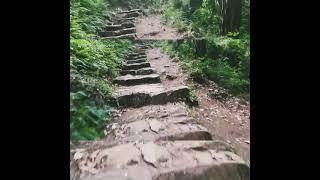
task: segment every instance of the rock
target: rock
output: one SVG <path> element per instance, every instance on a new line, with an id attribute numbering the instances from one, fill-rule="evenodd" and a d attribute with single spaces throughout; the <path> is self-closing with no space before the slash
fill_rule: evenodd
<path id="1" fill-rule="evenodd" d="M 142 156 L 145 161 L 151 164 L 155 167 L 159 167 L 160 164 L 168 161 L 170 157 L 170 153 L 164 147 L 157 145 L 153 142 L 149 142 L 149 143 L 142 145 L 141 150 Z"/>
<path id="2" fill-rule="evenodd" d="M 142 63 L 129 64 L 125 64 L 123 67 L 123 70 L 136 70 L 138 69 L 150 67 L 150 63 L 149 62 L 146 62 Z"/>
<path id="3" fill-rule="evenodd" d="M 144 144 L 138 144 L 130 143 L 116 146 L 109 148 L 101 148 L 95 156 L 96 158 L 91 162 L 90 158 L 83 158 L 79 161 L 71 160 L 72 167 L 79 167 L 79 180 L 90 180 L 113 179 L 125 180 L 129 179 L 134 180 L 150 180 L 154 179 L 161 180 L 185 180 L 208 179 L 231 180 L 245 180 L 250 179 L 250 168 L 241 158 L 229 151 L 221 150 L 217 150 L 211 141 L 161 141 L 157 142 L 151 142 Z M 89 151 L 84 153 L 91 157 L 93 153 Z"/>
<path id="4" fill-rule="evenodd" d="M 172 62 L 178 62 L 179 60 L 179 59 L 175 57 L 175 58 L 172 59 Z"/>
<path id="5" fill-rule="evenodd" d="M 167 76 L 166 74 L 166 79 L 171 80 L 173 80 L 177 78 L 177 76 L 168 74 Z"/>
<path id="6" fill-rule="evenodd" d="M 138 75 L 132 76 L 134 75 L 126 74 L 128 75 L 121 76 L 115 79 L 114 83 L 121 85 L 128 86 L 138 85 L 143 84 L 156 83 L 160 83 L 160 76 L 157 74 L 142 75 Z"/>

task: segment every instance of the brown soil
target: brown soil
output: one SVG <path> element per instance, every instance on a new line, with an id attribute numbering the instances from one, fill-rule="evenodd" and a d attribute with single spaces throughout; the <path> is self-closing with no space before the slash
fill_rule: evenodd
<path id="1" fill-rule="evenodd" d="M 161 20 L 161 15 L 159 15 L 151 14 L 151 15 L 140 17 L 137 18 L 136 30 L 138 38 L 141 39 L 147 39 L 162 40 L 166 40 L 179 39 L 183 37 L 183 35 L 178 33 L 175 29 L 169 26 L 162 23 Z"/>
<path id="2" fill-rule="evenodd" d="M 232 97 L 223 101 L 212 98 L 208 95 L 208 89 L 214 89 L 218 86 L 213 82 L 211 82 L 206 86 L 193 83 L 192 81 L 188 80 L 187 72 L 183 72 L 180 67 L 180 62 L 172 59 L 167 55 L 161 52 L 160 48 L 155 48 L 148 51 L 148 59 L 152 67 L 160 74 L 161 82 L 164 86 L 171 86 L 186 85 L 190 87 L 195 87 L 197 99 L 200 106 L 189 109 L 190 115 L 209 130 L 211 134 L 227 142 L 231 145 L 238 151 L 237 153 L 246 160 L 250 162 L 250 106 L 245 104 L 241 104 L 241 100 L 235 97 Z M 168 74 L 177 77 L 172 80 L 166 78 Z"/>

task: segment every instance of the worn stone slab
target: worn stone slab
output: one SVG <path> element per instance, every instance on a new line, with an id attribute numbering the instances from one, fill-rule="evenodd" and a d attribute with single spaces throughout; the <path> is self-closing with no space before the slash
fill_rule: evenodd
<path id="1" fill-rule="evenodd" d="M 147 55 L 136 55 L 138 56 L 132 55 L 134 56 L 129 56 L 125 59 L 128 61 L 140 59 L 147 59 Z"/>
<path id="2" fill-rule="evenodd" d="M 195 123 L 195 121 L 189 121 L 187 117 L 185 123 L 177 123 L 173 121 L 167 120 L 148 119 L 144 120 L 136 121 L 129 123 L 120 125 L 120 126 L 113 130 L 108 130 L 113 135 L 110 135 L 109 140 L 113 139 L 113 141 L 123 143 L 140 141 L 145 142 L 152 141 L 167 140 L 171 141 L 178 140 L 213 140 L 210 134 L 206 128 L 200 125 Z"/>
<path id="3" fill-rule="evenodd" d="M 143 58 L 139 58 L 141 59 L 131 60 L 127 60 L 126 62 L 127 64 L 131 64 L 140 63 L 147 62 L 147 59 Z"/>
<path id="4" fill-rule="evenodd" d="M 123 29 L 123 26 L 120 24 L 116 25 L 107 25 L 105 28 L 106 31 L 115 31 Z"/>
<path id="5" fill-rule="evenodd" d="M 134 28 L 125 28 L 127 29 L 123 29 L 111 31 L 106 31 L 101 33 L 102 36 L 107 37 L 114 36 L 118 36 L 132 34 L 136 33 L 136 29 Z"/>
<path id="6" fill-rule="evenodd" d="M 114 95 L 113 96 L 119 104 L 120 106 L 127 107 L 140 107 L 144 105 L 153 104 L 165 104 L 169 102 L 177 102 L 182 101 L 187 102 L 189 97 L 190 97 L 189 90 L 187 86 L 171 87 L 166 89 L 160 84 L 149 84 L 147 85 L 140 85 L 125 87 L 121 87 L 115 91 Z"/>
<path id="7" fill-rule="evenodd" d="M 120 179 L 143 180 L 195 180 L 199 179 L 206 180 L 250 180 L 250 168 L 240 157 L 233 153 L 228 151 L 219 151 L 210 145 L 214 141 L 158 141 L 160 142 L 136 143 L 130 143 L 109 148 L 104 148 L 88 151 L 81 151 L 78 155 L 75 163 L 80 168 L 77 170 L 71 170 L 71 176 L 78 172 L 79 175 L 77 179 L 84 180 L 99 180 Z"/>
<path id="8" fill-rule="evenodd" d="M 134 54 L 129 54 L 126 59 L 130 60 L 134 60 L 143 58 L 147 58 L 147 55 L 145 53 L 141 53 L 141 54 L 136 53 Z"/>
<path id="9" fill-rule="evenodd" d="M 136 33 L 132 34 L 128 34 L 117 36 L 102 37 L 100 38 L 101 40 L 106 39 L 131 39 L 132 40 L 136 38 Z"/>
<path id="10" fill-rule="evenodd" d="M 134 18 L 139 16 L 142 14 L 138 12 L 128 12 L 130 13 L 126 13 L 124 16 L 124 18 L 130 18 L 134 17 Z"/>
<path id="11" fill-rule="evenodd" d="M 125 22 L 120 25 L 124 28 L 131 28 L 135 27 L 135 24 L 130 22 Z"/>
<path id="12" fill-rule="evenodd" d="M 160 83 L 160 76 L 158 74 L 140 75 L 134 75 L 126 74 L 128 75 L 121 76 L 116 78 L 114 82 L 114 83 L 125 86 L 130 86 L 142 84 Z"/>
<path id="13" fill-rule="evenodd" d="M 124 14 L 128 13 L 137 12 L 142 13 L 142 10 L 140 9 L 131 9 L 133 10 L 121 11 L 120 10 L 119 14 Z"/>
<path id="14" fill-rule="evenodd" d="M 148 67 L 151 67 L 149 62 L 146 62 L 142 63 L 128 64 L 124 64 L 123 68 L 121 69 L 126 70 L 135 70 Z"/>
<path id="15" fill-rule="evenodd" d="M 156 72 L 153 68 L 151 68 L 147 67 L 149 68 L 144 68 L 136 70 L 123 70 L 119 73 L 122 75 L 126 75 L 128 74 L 135 75 L 145 75 L 152 74 Z"/>

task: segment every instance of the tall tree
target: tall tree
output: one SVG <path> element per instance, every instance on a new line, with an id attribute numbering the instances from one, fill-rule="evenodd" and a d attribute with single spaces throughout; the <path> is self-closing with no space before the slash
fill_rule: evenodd
<path id="1" fill-rule="evenodd" d="M 232 32 L 239 31 L 240 27 L 241 21 L 242 0 L 215 0 L 215 5 L 217 14 L 219 18 L 219 25 L 220 33 L 223 35 L 229 32 Z"/>

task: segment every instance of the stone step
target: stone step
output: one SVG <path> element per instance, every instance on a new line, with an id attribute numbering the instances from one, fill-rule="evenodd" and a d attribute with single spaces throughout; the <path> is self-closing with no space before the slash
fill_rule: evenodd
<path id="1" fill-rule="evenodd" d="M 123 76 L 117 77 L 114 81 L 114 83 L 125 86 L 132 86 L 134 85 L 145 84 L 160 83 L 160 75 L 156 74 L 142 75 L 132 75 L 128 74 Z"/>
<path id="2" fill-rule="evenodd" d="M 134 23 L 136 19 L 137 18 L 132 17 L 128 18 L 120 18 L 113 20 L 122 24 L 123 23 Z"/>
<path id="3" fill-rule="evenodd" d="M 131 28 L 135 27 L 135 24 L 133 23 L 128 22 L 124 22 L 123 24 L 122 22 L 122 27 L 125 28 Z"/>
<path id="4" fill-rule="evenodd" d="M 122 69 L 125 70 L 135 70 L 148 67 L 151 67 L 149 62 L 145 62 L 143 63 L 128 64 L 124 64 Z"/>
<path id="5" fill-rule="evenodd" d="M 119 73 L 122 75 L 126 75 L 128 74 L 135 75 L 146 75 L 155 73 L 155 70 L 152 68 L 141 68 L 143 69 L 133 70 L 123 70 Z"/>
<path id="6" fill-rule="evenodd" d="M 126 34 L 118 36 L 113 36 L 105 37 L 101 37 L 100 40 L 109 39 L 127 39 L 134 40 L 136 37 L 136 33 L 132 34 Z"/>
<path id="7" fill-rule="evenodd" d="M 106 25 L 105 30 L 108 31 L 114 31 L 128 28 L 132 28 L 136 26 L 135 25 L 134 23 L 130 23 L 124 22 L 126 23 L 118 24 L 112 24 Z"/>
<path id="8" fill-rule="evenodd" d="M 140 107 L 145 105 L 154 104 L 154 105 L 159 104 L 165 104 L 169 102 L 190 102 L 190 93 L 188 87 L 184 86 L 165 88 L 160 84 L 149 84 L 147 85 L 139 85 L 127 87 L 120 87 L 115 91 L 113 95 L 114 99 L 118 102 L 119 106 L 126 107 Z"/>
<path id="9" fill-rule="evenodd" d="M 107 37 L 114 36 L 118 36 L 127 34 L 131 34 L 136 33 L 136 29 L 134 28 L 125 28 L 127 29 L 123 29 L 114 31 L 106 31 L 101 33 L 101 36 Z"/>
<path id="10" fill-rule="evenodd" d="M 126 63 L 129 64 L 140 63 L 147 62 L 147 59 L 145 58 L 139 58 L 141 59 L 131 60 L 127 60 Z"/>
<path id="11" fill-rule="evenodd" d="M 148 56 L 146 55 L 130 56 L 130 55 L 125 59 L 128 61 L 132 61 L 140 59 L 147 59 Z"/>
<path id="12" fill-rule="evenodd" d="M 139 45 L 141 46 L 136 46 L 132 48 L 131 47 L 131 51 L 142 52 L 142 51 L 146 51 L 149 47 L 147 46 L 143 46 Z"/>
<path id="13" fill-rule="evenodd" d="M 144 58 L 145 60 L 147 57 L 147 55 L 140 54 L 138 55 L 129 55 L 125 58 L 128 60 L 135 60 Z"/>
<path id="14" fill-rule="evenodd" d="M 141 13 L 137 12 L 128 12 L 130 13 L 126 13 L 124 16 L 124 18 L 128 18 L 137 17 L 141 15 Z"/>
<path id="15" fill-rule="evenodd" d="M 187 122 L 189 118 L 188 108 L 186 104 L 182 102 L 174 102 L 172 103 L 168 103 L 161 105 L 151 105 L 145 106 L 138 108 L 127 108 L 125 111 L 121 112 L 121 116 L 117 117 L 114 117 L 114 122 L 120 123 L 120 124 L 124 123 L 128 123 L 132 122 L 137 121 L 148 119 L 150 118 L 155 119 L 162 121 L 167 121 L 169 120 L 175 123 Z"/>
<path id="16" fill-rule="evenodd" d="M 116 25 L 107 25 L 105 28 L 106 31 L 115 31 L 123 29 L 122 25 L 120 24 Z"/>
<path id="17" fill-rule="evenodd" d="M 146 55 L 146 51 L 145 50 L 142 50 L 138 51 L 133 51 L 129 52 L 128 56 L 133 56 Z"/>
<path id="18" fill-rule="evenodd" d="M 160 142 L 136 143 L 131 143 L 123 144 L 107 148 L 102 147 L 94 149 L 75 149 L 71 154 L 70 164 L 73 164 L 70 176 L 75 177 L 74 179 L 85 180 L 105 180 L 109 179 L 126 180 L 199 180 L 250 180 L 250 167 L 237 155 L 229 151 L 219 151 L 215 146 L 215 141 L 158 141 Z"/>
<path id="19" fill-rule="evenodd" d="M 142 13 L 142 10 L 140 9 L 131 9 L 133 10 L 121 11 L 120 10 L 119 14 L 125 14 L 129 13 L 136 12 Z"/>
<path id="20" fill-rule="evenodd" d="M 130 123 L 126 123 L 118 126 L 113 130 L 109 129 L 106 131 L 111 133 L 108 137 L 108 141 L 111 141 L 124 143 L 140 141 L 145 142 L 152 141 L 167 140 L 171 141 L 180 140 L 213 140 L 211 135 L 206 128 L 200 125 L 195 123 L 193 119 L 186 117 L 182 118 L 174 119 L 166 118 L 168 119 L 158 119 L 150 118 L 143 120 L 135 121 Z"/>
<path id="21" fill-rule="evenodd" d="M 134 53 L 145 54 L 146 52 L 146 50 L 144 49 L 133 49 L 129 52 Z"/>

